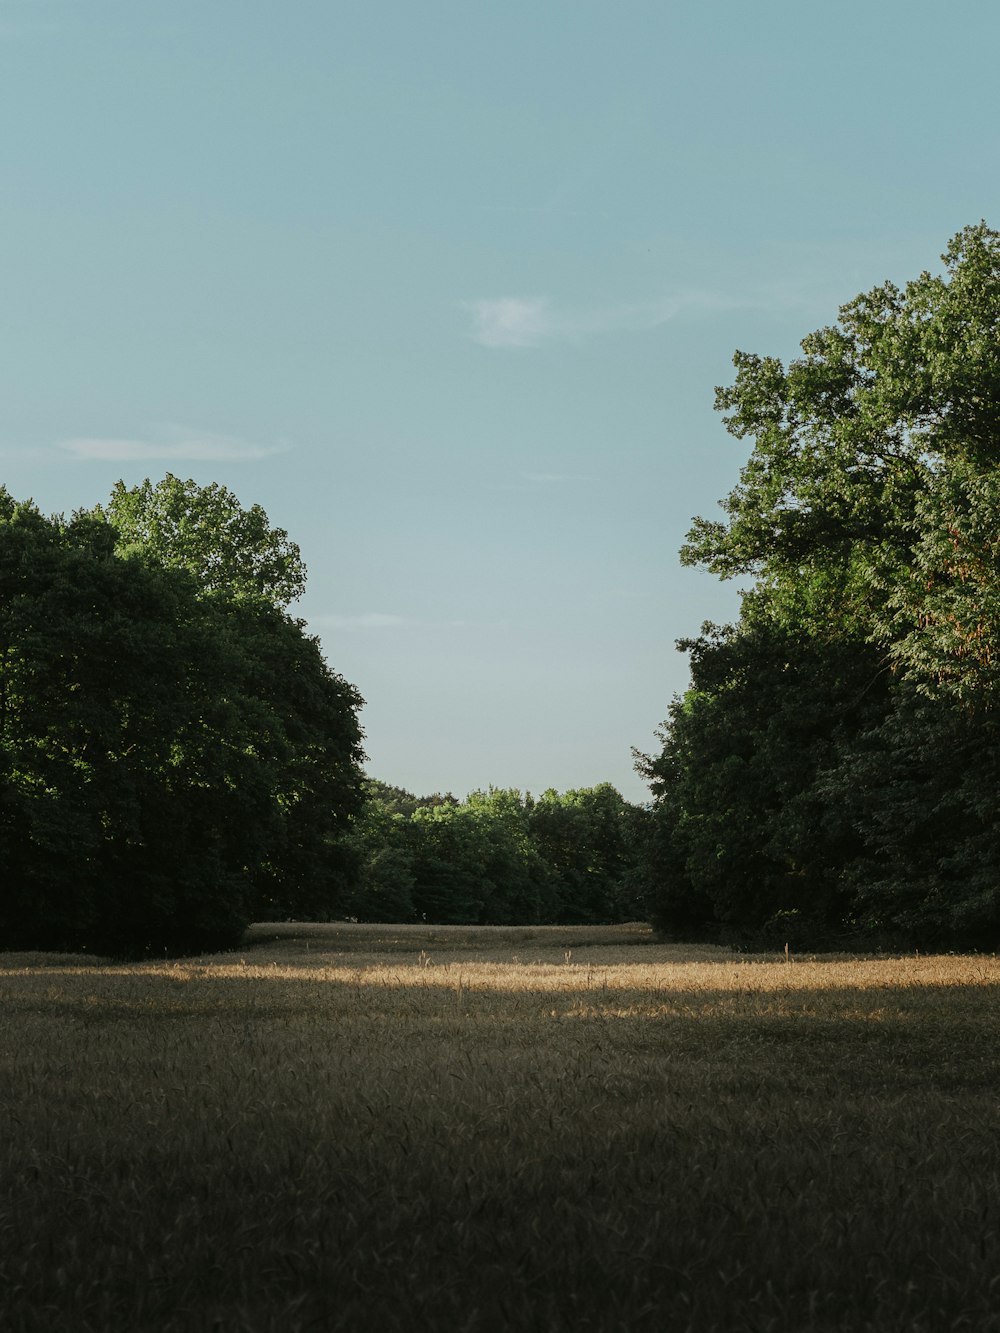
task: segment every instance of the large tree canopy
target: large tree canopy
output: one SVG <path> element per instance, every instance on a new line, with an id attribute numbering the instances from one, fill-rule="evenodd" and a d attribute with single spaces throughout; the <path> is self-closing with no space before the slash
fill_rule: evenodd
<path id="1" fill-rule="evenodd" d="M 754 444 L 721 521 L 696 520 L 681 558 L 725 576 L 752 576 L 738 624 L 721 637 L 709 632 L 693 644 L 693 691 L 670 712 L 662 753 L 645 766 L 658 800 L 654 910 L 666 926 L 692 920 L 746 939 L 766 927 L 818 936 L 865 932 L 882 938 L 995 942 L 1000 932 L 1000 804 L 993 736 L 1000 648 L 1000 236 L 981 223 L 953 238 L 939 274 L 924 273 L 901 289 L 888 282 L 842 306 L 838 322 L 803 339 L 803 355 L 786 367 L 775 358 L 736 353 L 736 382 L 716 393 L 729 432 Z"/>
<path id="2" fill-rule="evenodd" d="M 801 342 L 804 356 L 785 367 L 776 359 L 736 352 L 736 383 L 717 390 L 716 404 L 733 436 L 754 438 L 754 448 L 737 486 L 723 503 L 729 522 L 697 520 L 682 557 L 725 575 L 749 571 L 780 583 L 806 566 L 845 573 L 896 557 L 909 564 L 918 498 L 942 480 L 956 463 L 987 471 L 995 464 L 1000 413 L 1000 238 L 982 224 L 965 229 L 947 248 L 942 275 L 924 273 L 901 290 L 889 282 L 841 307 L 839 323 L 809 335 Z"/>
<path id="3" fill-rule="evenodd" d="M 317 642 L 260 591 L 228 590 L 157 543 L 152 551 L 123 536 L 103 512 L 51 519 L 0 490 L 0 860 L 6 872 L 0 904 L 0 943 L 5 947 L 73 947 L 117 954 L 174 951 L 234 943 L 251 917 L 332 903 L 342 889 L 337 848 L 361 796 L 359 696 L 324 663 Z M 186 492 L 199 514 L 200 490 Z"/>

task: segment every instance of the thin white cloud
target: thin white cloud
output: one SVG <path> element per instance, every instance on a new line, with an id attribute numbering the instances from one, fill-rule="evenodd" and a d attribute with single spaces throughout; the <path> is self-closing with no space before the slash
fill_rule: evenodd
<path id="1" fill-rule="evenodd" d="M 474 321 L 473 338 L 486 347 L 523 347 L 534 346 L 552 336 L 553 314 L 546 298 L 525 298 L 509 297 L 505 298 L 480 300 L 468 303 Z"/>
<path id="2" fill-rule="evenodd" d="M 723 293 L 694 289 L 653 300 L 594 306 L 557 306 L 546 296 L 512 296 L 466 301 L 461 304 L 471 320 L 470 337 L 484 347 L 503 349 L 531 348 L 559 342 L 580 342 L 592 337 L 653 331 L 679 317 L 749 311 L 783 314 L 838 308 L 839 295 L 826 291 L 828 265 L 820 273 L 815 263 L 799 276 L 785 276 L 740 290 L 736 287 Z"/>
<path id="3" fill-rule="evenodd" d="M 257 460 L 283 451 L 284 446 L 266 447 L 252 444 L 239 438 L 206 431 L 172 427 L 157 433 L 163 438 L 146 439 L 111 437 L 77 437 L 59 442 L 59 447 L 79 459 L 121 462 L 130 461 L 209 461 L 232 462 Z"/>
<path id="4" fill-rule="evenodd" d="M 472 316 L 472 338 L 483 346 L 494 348 L 526 348 L 557 341 L 579 341 L 589 337 L 624 332 L 641 332 L 654 330 L 688 310 L 706 311 L 730 308 L 733 302 L 705 293 L 688 293 L 656 300 L 595 307 L 556 308 L 547 297 L 506 297 L 465 302 L 465 307 Z"/>

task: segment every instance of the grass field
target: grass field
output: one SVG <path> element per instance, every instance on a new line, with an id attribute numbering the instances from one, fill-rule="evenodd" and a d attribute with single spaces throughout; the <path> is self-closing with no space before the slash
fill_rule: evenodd
<path id="1" fill-rule="evenodd" d="M 480 929 L 346 925 L 255 926 L 242 953 L 154 964 L 103 967 L 73 956 L 0 954 L 0 1325 L 6 1333 L 181 1333 L 302 1330 L 719 1330 L 1000 1330 L 1000 962 L 994 957 L 765 959 L 655 942 L 645 927 Z"/>

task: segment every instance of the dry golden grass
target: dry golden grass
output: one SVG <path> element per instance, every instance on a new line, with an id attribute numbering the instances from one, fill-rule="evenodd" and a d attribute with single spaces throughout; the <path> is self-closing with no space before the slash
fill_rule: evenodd
<path id="1" fill-rule="evenodd" d="M 645 928 L 466 928 L 280 924 L 254 927 L 242 953 L 155 964 L 105 967 L 70 956 L 0 954 L 0 1327 L 21 1333 L 355 1330 L 816 1330 L 1000 1330 L 1000 963 L 993 957 L 746 959 L 713 947 L 660 945 Z"/>

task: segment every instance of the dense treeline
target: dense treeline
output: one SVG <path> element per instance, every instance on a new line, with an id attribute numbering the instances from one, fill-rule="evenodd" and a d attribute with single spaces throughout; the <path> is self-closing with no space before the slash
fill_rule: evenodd
<path id="1" fill-rule="evenodd" d="M 0 948 L 80 948 L 111 955 L 174 952 L 234 944 L 251 919 L 312 913 L 347 892 L 350 864 L 342 848 L 351 817 L 362 805 L 360 697 L 323 659 L 318 644 L 284 608 L 305 579 L 299 551 L 257 506 L 245 511 L 230 492 L 168 477 L 156 486 L 117 487 L 108 506 L 64 520 L 0 494 Z"/>
<path id="2" fill-rule="evenodd" d="M 735 384 L 716 393 L 729 432 L 754 444 L 737 486 L 723 503 L 725 521 L 696 520 L 681 558 L 725 577 L 750 576 L 738 622 L 682 645 L 691 653 L 692 687 L 671 706 L 659 754 L 642 763 L 656 798 L 651 845 L 650 914 L 664 929 L 742 942 L 822 944 L 846 941 L 995 948 L 1000 940 L 1000 316 L 1000 236 L 981 223 L 951 241 L 941 275 L 922 274 L 902 290 L 887 282 L 841 308 L 839 322 L 804 339 L 802 357 L 785 366 L 773 358 L 737 353 Z"/>
<path id="3" fill-rule="evenodd" d="M 631 805 L 609 784 L 561 793 L 549 789 L 537 799 L 512 789 L 474 792 L 461 804 L 450 794 L 419 797 L 376 781 L 368 783 L 368 799 L 348 842 L 357 862 L 356 888 L 342 902 L 346 913 L 360 920 L 467 924 L 596 923 L 627 921 L 642 915 L 639 848 L 647 810 Z"/>

